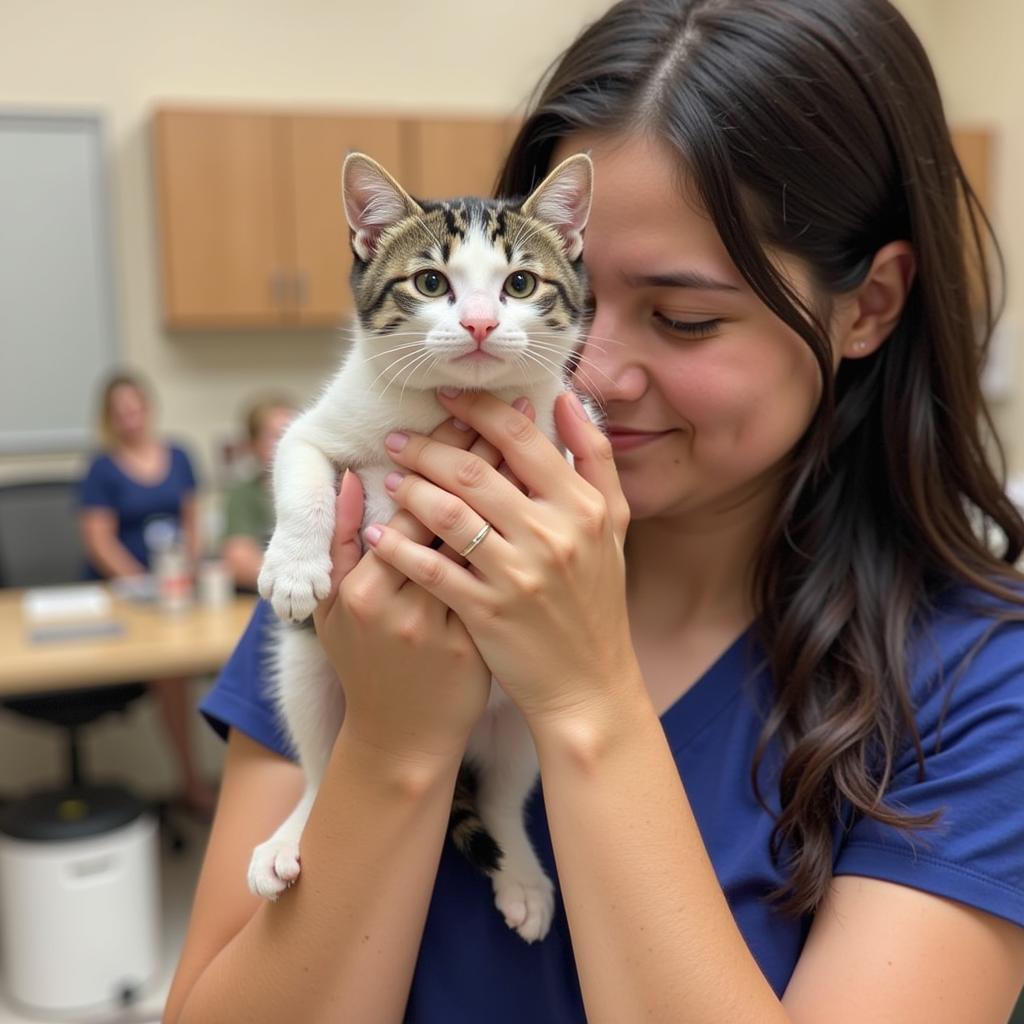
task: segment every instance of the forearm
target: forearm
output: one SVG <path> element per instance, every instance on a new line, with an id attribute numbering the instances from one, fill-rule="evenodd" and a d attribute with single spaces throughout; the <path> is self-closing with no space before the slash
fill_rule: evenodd
<path id="1" fill-rule="evenodd" d="M 718 884 L 659 721 L 640 688 L 626 711 L 618 710 L 603 722 L 557 721 L 535 728 L 547 813 L 583 996 L 590 1024 L 639 1020 L 677 1024 L 761 1024 L 788 1019 L 745 944 Z"/>
<path id="2" fill-rule="evenodd" d="M 87 543 L 87 555 L 97 571 L 107 578 L 141 575 L 145 573 L 145 567 L 115 538 L 107 538 Z"/>
<path id="3" fill-rule="evenodd" d="M 190 565 L 195 566 L 200 562 L 202 551 L 202 540 L 200 532 L 197 500 L 194 495 L 184 501 L 182 507 L 182 529 L 184 549 Z"/>
<path id="4" fill-rule="evenodd" d="M 361 1024 L 397 1024 L 403 1016 L 449 815 L 458 757 L 426 766 L 391 762 L 349 740 L 343 728 L 302 838 L 302 876 L 276 903 L 265 903 L 213 960 L 192 988 L 176 1024 L 206 1024 L 210 1021 L 239 1020 L 277 1024 L 286 1019 L 311 1024 L 357 1021 Z"/>
<path id="5" fill-rule="evenodd" d="M 239 535 L 227 538 L 223 547 L 222 556 L 229 569 L 236 584 L 250 590 L 255 590 L 263 559 L 263 549 L 253 538 Z"/>

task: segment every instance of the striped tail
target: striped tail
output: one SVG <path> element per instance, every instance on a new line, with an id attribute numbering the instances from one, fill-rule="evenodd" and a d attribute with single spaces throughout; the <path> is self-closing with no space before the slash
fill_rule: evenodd
<path id="1" fill-rule="evenodd" d="M 488 876 L 499 868 L 503 853 L 499 845 L 487 831 L 476 810 L 476 779 L 471 769 L 464 763 L 460 769 L 456 783 L 449 825 L 449 832 L 453 845 L 476 868 Z"/>

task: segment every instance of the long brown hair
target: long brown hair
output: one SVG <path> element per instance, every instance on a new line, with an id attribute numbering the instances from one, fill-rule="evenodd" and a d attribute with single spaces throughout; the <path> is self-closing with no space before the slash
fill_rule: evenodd
<path id="1" fill-rule="evenodd" d="M 897 755 L 911 741 L 922 775 L 925 763 L 908 682 L 907 644 L 945 587 L 961 583 L 1019 604 L 1019 579 L 1012 568 L 1024 548 L 1024 521 L 1004 493 L 1005 466 L 980 389 L 980 372 L 996 314 L 985 261 L 991 229 L 955 155 L 932 69 L 917 37 L 888 0 L 622 0 L 580 35 L 555 64 L 512 147 L 497 189 L 501 195 L 524 195 L 547 170 L 555 143 L 574 132 L 654 132 L 677 150 L 737 268 L 767 307 L 802 337 L 818 361 L 822 382 L 821 404 L 784 468 L 783 501 L 768 531 L 755 575 L 760 636 L 775 680 L 775 698 L 751 767 L 752 785 L 766 810 L 757 772 L 770 741 L 778 739 L 784 752 L 771 856 L 785 857 L 789 883 L 770 895 L 789 913 L 811 912 L 826 893 L 833 865 L 833 835 L 848 812 L 900 828 L 925 827 L 936 815 L 908 816 L 883 802 Z M 829 299 L 862 284 L 878 249 L 894 239 L 912 243 L 918 269 L 897 327 L 877 353 L 833 367 L 827 323 Z M 802 258 L 815 279 L 815 301 L 803 302 L 768 259 L 772 249 Z M 979 536 L 995 528 L 1004 540 L 996 555 Z M 990 464 L 988 444 L 997 453 L 999 476 Z"/>

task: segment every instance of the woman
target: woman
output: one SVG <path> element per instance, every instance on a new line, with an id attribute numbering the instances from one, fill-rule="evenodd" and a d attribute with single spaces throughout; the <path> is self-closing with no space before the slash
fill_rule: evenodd
<path id="1" fill-rule="evenodd" d="M 113 375 L 102 390 L 100 422 L 104 451 L 92 460 L 82 484 L 80 494 L 82 536 L 89 563 L 86 573 L 94 579 L 135 576 L 148 572 L 154 531 L 178 533 L 194 565 L 199 552 L 194 472 L 186 450 L 158 439 L 153 433 L 150 395 L 140 380 L 132 374 Z M 214 793 L 199 772 L 190 741 L 190 713 L 186 683 L 181 679 L 153 681 L 150 686 L 156 696 L 181 777 L 182 799 L 186 808 L 204 819 L 213 813 Z"/>
<path id="2" fill-rule="evenodd" d="M 297 411 L 294 403 L 281 395 L 256 401 L 249 409 L 246 418 L 249 448 L 255 464 L 252 473 L 229 488 L 225 496 L 225 528 L 221 554 L 238 589 L 255 594 L 264 551 L 273 531 L 274 514 L 270 485 L 270 472 L 274 451 L 278 441 Z"/>
<path id="3" fill-rule="evenodd" d="M 953 154 L 932 72 L 915 36 L 886 0 L 624 0 L 583 33 L 561 58 L 515 142 L 501 182 L 504 194 L 521 194 L 561 157 L 589 150 L 597 187 L 584 248 L 597 308 L 579 375 L 607 410 L 608 441 L 559 399 L 557 426 L 576 458 L 573 472 L 524 417 L 485 394 L 444 398 L 447 409 L 481 436 L 468 459 L 449 423 L 433 437 L 391 437 L 398 516 L 363 532 L 372 553 L 358 558 L 359 483 L 349 474 L 340 490 L 334 559 L 337 593 L 315 616 L 321 640 L 345 679 L 347 716 L 304 835 L 301 880 L 277 904 L 259 904 L 243 888 L 249 852 L 289 811 L 302 787 L 260 696 L 257 617 L 206 711 L 230 734 L 222 797 L 165 1020 L 185 1024 L 210 1020 L 716 1022 L 1004 1022 L 1024 978 L 1024 758 L 1024 588 L 1011 566 L 1024 548 L 1024 525 L 987 464 L 978 424 L 982 411 L 959 200 L 972 212 L 971 250 L 980 255 L 978 211 Z M 554 927 L 544 942 L 527 946 L 494 913 L 487 884 L 443 840 L 464 739 L 484 704 L 491 670 L 526 715 L 539 752 L 543 793 L 531 805 L 531 836 L 560 885 Z M 463 566 L 428 546 L 434 533 L 460 552 L 487 522 L 493 527 Z M 998 556 L 976 539 L 979 521 L 1004 533 Z M 490 467 L 503 458 L 526 494 Z"/>

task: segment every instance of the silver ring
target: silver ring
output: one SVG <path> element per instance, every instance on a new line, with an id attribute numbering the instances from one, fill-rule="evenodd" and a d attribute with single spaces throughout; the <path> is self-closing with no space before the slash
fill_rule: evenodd
<path id="1" fill-rule="evenodd" d="M 484 539 L 491 530 L 493 526 L 488 522 L 484 520 L 484 525 L 468 544 L 460 553 L 460 557 L 468 557 L 472 552 Z"/>

